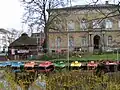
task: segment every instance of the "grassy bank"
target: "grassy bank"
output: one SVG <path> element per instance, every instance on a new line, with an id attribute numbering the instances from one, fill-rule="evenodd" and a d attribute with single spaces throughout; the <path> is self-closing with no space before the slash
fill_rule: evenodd
<path id="1" fill-rule="evenodd" d="M 99 55 L 86 55 L 79 57 L 74 56 L 70 57 L 69 58 L 70 61 L 76 61 L 74 60 L 83 61 L 87 61 L 96 60 L 94 61 L 99 60 L 97 61 L 102 60 L 118 60 L 116 59 L 120 60 L 120 54 L 116 55 L 118 54 L 103 54 Z M 59 58 L 57 59 L 52 60 L 55 61 L 59 61 L 60 60 L 65 61 L 69 60 L 66 58 L 62 58 L 64 59 Z"/>
<path id="2" fill-rule="evenodd" d="M 117 57 L 117 54 L 102 54 L 100 55 L 89 55 L 84 57 L 84 56 L 80 58 L 81 57 L 71 57 L 70 59 L 83 60 L 117 60 L 118 57 L 118 61 L 120 59 L 120 55 L 119 53 Z"/>

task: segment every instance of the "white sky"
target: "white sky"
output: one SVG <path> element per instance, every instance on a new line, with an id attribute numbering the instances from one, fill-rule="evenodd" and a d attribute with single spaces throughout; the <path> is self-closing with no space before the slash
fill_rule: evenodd
<path id="1" fill-rule="evenodd" d="M 21 30 L 21 23 L 22 19 L 20 18 L 22 18 L 23 10 L 22 6 L 20 6 L 20 2 L 17 0 L 1 0 L 0 3 L 0 28 L 6 28 L 4 29 L 10 28 L 14 28 L 18 30 Z"/>
<path id="2" fill-rule="evenodd" d="M 1 0 L 0 3 L 0 28 L 6 28 L 4 29 L 13 28 L 17 30 L 22 30 L 22 24 L 21 21 L 22 23 L 22 19 L 23 11 L 24 11 L 22 5 L 21 7 L 21 2 L 20 4 L 19 0 Z M 72 0 L 75 2 L 73 3 L 72 1 L 72 5 L 75 5 L 80 4 L 78 5 L 85 4 L 89 4 L 86 2 L 90 2 L 95 0 Z M 106 0 L 101 0 L 99 1 L 105 2 Z M 113 0 L 107 0 L 109 1 L 115 1 Z M 114 0 L 116 1 L 118 0 Z"/>

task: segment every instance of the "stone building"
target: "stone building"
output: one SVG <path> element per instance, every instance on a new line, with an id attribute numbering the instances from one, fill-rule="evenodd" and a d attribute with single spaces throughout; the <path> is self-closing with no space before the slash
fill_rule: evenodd
<path id="1" fill-rule="evenodd" d="M 106 51 L 110 49 L 119 48 L 120 46 L 119 44 L 120 40 L 120 14 L 119 9 L 120 7 L 117 5 L 109 4 L 107 1 L 106 4 L 90 5 L 79 5 L 70 7 L 53 9 L 47 11 L 52 11 L 54 15 L 57 15 L 59 12 L 60 16 L 59 14 L 55 20 L 54 20 L 52 25 L 50 26 L 48 36 L 49 34 L 49 50 L 52 51 L 60 49 L 61 50 L 67 50 L 69 45 L 69 50 L 73 50 L 75 48 L 79 47 L 84 51 L 93 53 L 94 51 L 98 51 L 103 50 L 101 51 Z M 53 28 L 54 26 L 55 30 Z M 59 21 L 58 19 L 59 17 Z"/>

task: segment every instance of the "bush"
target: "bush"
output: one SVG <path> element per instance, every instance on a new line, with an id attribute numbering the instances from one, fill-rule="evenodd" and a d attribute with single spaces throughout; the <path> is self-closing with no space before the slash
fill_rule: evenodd
<path id="1" fill-rule="evenodd" d="M 69 71 L 71 72 L 67 72 L 57 73 L 53 75 L 53 74 L 48 77 L 47 78 L 47 87 L 46 85 L 47 90 L 75 90 L 73 89 L 78 90 L 120 90 L 120 85 L 119 79 L 120 77 L 118 72 L 117 76 L 118 75 L 116 79 L 116 75 L 111 76 L 111 74 L 107 74 L 103 75 L 100 77 L 95 76 L 93 73 L 88 71 L 89 72 L 85 71 L 87 72 L 77 71 Z M 114 74 L 116 74 L 115 72 Z"/>

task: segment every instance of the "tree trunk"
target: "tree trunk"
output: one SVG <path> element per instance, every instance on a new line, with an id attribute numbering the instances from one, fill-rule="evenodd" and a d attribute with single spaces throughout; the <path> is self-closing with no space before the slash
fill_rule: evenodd
<path id="1" fill-rule="evenodd" d="M 47 53 L 48 51 L 48 27 L 46 23 L 44 30 L 45 35 L 45 39 L 43 45 L 44 53 Z"/>

